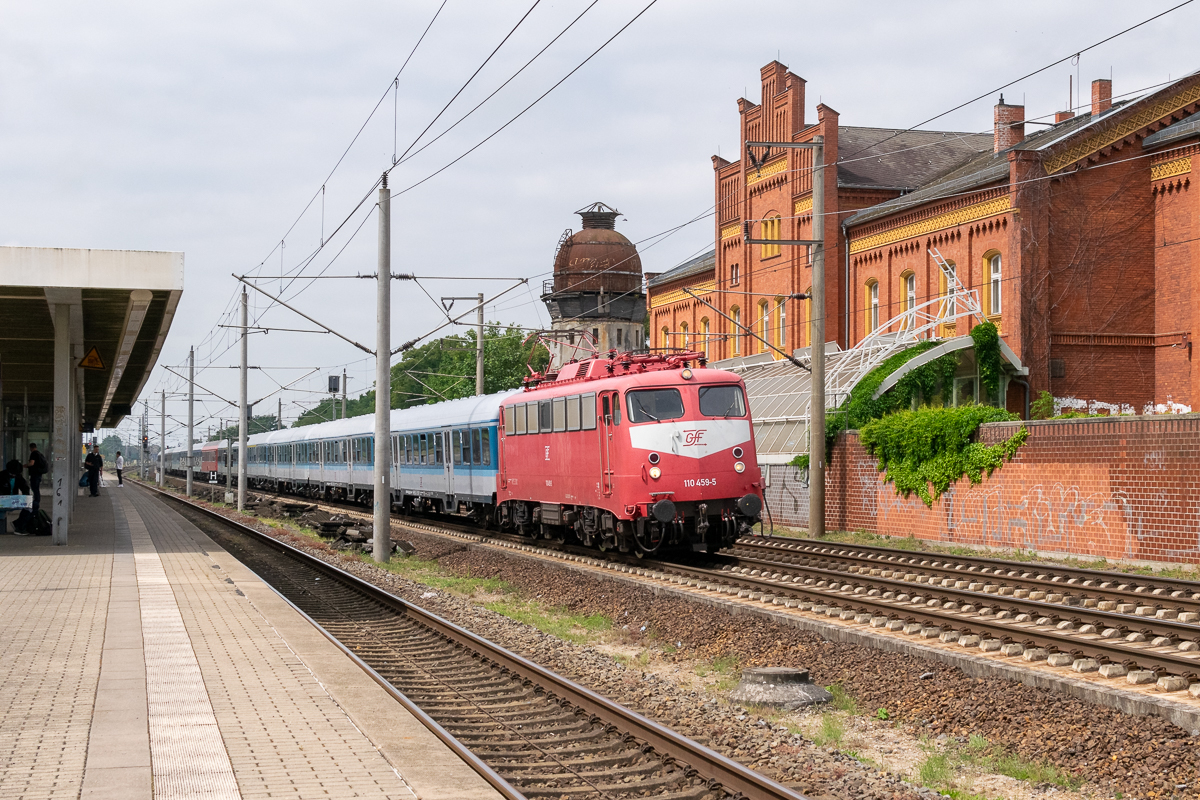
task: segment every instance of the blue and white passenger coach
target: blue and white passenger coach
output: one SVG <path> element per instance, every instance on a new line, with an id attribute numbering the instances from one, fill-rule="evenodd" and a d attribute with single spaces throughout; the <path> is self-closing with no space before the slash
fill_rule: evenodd
<path id="1" fill-rule="evenodd" d="M 494 507 L 498 461 L 498 415 L 502 401 L 516 391 L 448 401 L 391 412 L 392 504 L 402 510 L 429 510 L 468 514 L 485 523 L 487 510 Z M 373 503 L 374 416 L 364 415 L 348 419 L 258 434 L 248 437 L 246 468 L 249 486 L 317 498 Z M 195 446 L 193 455 L 196 472 L 213 477 L 212 470 L 201 471 L 201 450 L 206 468 L 215 461 L 215 479 L 223 485 L 227 469 L 224 441 Z M 184 447 L 167 452 L 168 471 L 180 475 L 186 470 Z M 237 465 L 238 445 L 234 441 L 234 471 Z"/>

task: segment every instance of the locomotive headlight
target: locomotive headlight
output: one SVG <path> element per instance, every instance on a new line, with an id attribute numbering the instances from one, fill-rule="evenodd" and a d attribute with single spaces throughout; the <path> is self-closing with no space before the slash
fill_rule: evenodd
<path id="1" fill-rule="evenodd" d="M 693 376 L 692 370 L 688 369 L 684 369 L 681 373 L 681 377 L 685 380 L 690 380 Z"/>
<path id="2" fill-rule="evenodd" d="M 742 461 L 738 461 L 734 463 L 734 468 L 737 473 L 743 473 L 745 470 L 745 465 Z"/>
<path id="3" fill-rule="evenodd" d="M 649 475 L 651 478 L 656 480 L 660 478 L 662 473 L 660 468 L 656 466 L 652 466 L 649 471 Z"/>

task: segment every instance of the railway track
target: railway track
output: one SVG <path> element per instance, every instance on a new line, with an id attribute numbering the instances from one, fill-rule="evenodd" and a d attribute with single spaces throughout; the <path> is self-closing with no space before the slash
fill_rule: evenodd
<path id="1" fill-rule="evenodd" d="M 802 800 L 800 795 L 715 752 L 539 666 L 318 559 L 171 493 L 148 489 L 180 505 L 182 513 L 279 592 L 362 665 L 439 736 L 490 780 L 507 797 L 548 799 L 661 797 L 671 800 L 719 800 L 726 797 L 753 800 Z"/>
<path id="2" fill-rule="evenodd" d="M 1099 671 L 1108 678 L 1133 674 L 1135 682 L 1157 682 L 1162 690 L 1185 690 L 1200 674 L 1200 582 L 969 556 L 955 556 L 785 538 L 743 539 L 702 566 L 608 554 L 505 534 L 486 534 L 471 526 L 395 516 L 396 523 L 426 532 L 493 543 L 672 583 L 689 590 L 727 594 L 910 636 L 958 644 L 966 648 L 1075 668 L 1079 672 Z M 321 504 L 342 513 L 364 514 L 351 506 Z"/>

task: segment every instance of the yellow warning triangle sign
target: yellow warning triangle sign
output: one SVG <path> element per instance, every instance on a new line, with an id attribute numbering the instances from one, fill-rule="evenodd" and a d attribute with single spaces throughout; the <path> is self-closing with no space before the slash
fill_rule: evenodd
<path id="1" fill-rule="evenodd" d="M 104 370 L 105 366 L 95 346 L 93 346 L 78 365 L 85 369 Z"/>

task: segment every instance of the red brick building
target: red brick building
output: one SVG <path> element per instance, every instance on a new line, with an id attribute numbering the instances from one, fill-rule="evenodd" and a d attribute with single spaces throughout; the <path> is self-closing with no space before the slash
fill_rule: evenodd
<path id="1" fill-rule="evenodd" d="M 1029 368 L 1032 390 L 1049 389 L 1062 403 L 1140 412 L 1150 405 L 1181 410 L 1200 400 L 1200 372 L 1191 369 L 1192 320 L 1200 320 L 1200 208 L 1189 180 L 1200 163 L 1200 126 L 1188 119 L 1200 104 L 1200 73 L 1133 100 L 1113 105 L 1110 81 L 1094 81 L 1089 114 L 1061 113 L 1026 136 L 1024 107 L 999 102 L 992 134 L 893 130 L 842 126 L 835 110 L 818 104 L 815 124 L 804 119 L 805 82 L 776 61 L 763 68 L 761 103 L 739 100 L 741 141 L 807 141 L 824 136 L 826 164 L 836 164 L 836 180 L 825 179 L 825 217 L 813 230 L 810 150 L 790 149 L 771 155 L 758 169 L 745 157 L 733 162 L 713 157 L 716 212 L 715 252 L 651 279 L 648 299 L 652 346 L 705 348 L 713 360 L 772 351 L 725 320 L 726 314 L 784 351 L 806 347 L 811 307 L 783 297 L 812 287 L 807 248 L 744 244 L 741 223 L 751 220 L 755 238 L 825 239 L 827 339 L 846 349 L 909 307 L 947 291 L 929 250 L 937 247 L 967 290 L 977 290 L 984 316 L 998 323 L 1003 339 Z M 968 319 L 941 332 L 945 337 L 964 333 L 979 320 Z"/>

